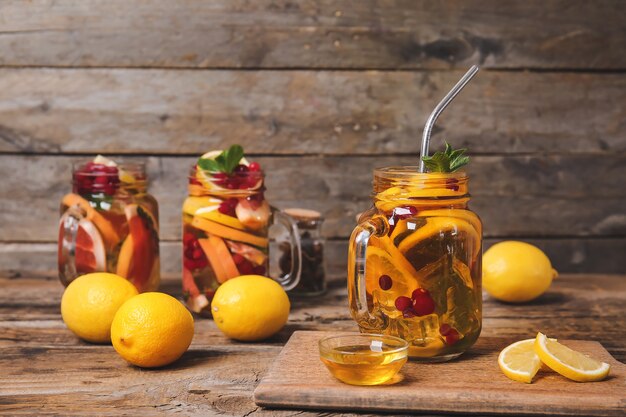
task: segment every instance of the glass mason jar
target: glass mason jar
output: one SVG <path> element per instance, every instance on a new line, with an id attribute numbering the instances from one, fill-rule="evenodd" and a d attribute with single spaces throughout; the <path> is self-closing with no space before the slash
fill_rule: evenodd
<path id="1" fill-rule="evenodd" d="M 324 219 L 320 213 L 313 210 L 297 208 L 289 208 L 282 211 L 296 222 L 299 231 L 302 253 L 301 260 L 302 264 L 301 276 L 298 284 L 289 293 L 301 297 L 317 296 L 323 294 L 326 290 L 326 274 L 324 258 L 324 246 L 325 240 L 321 234 L 321 230 Z M 281 253 L 278 263 L 279 265 L 281 276 L 289 274 L 292 267 L 292 261 L 291 256 L 292 248 L 289 241 L 280 241 L 278 246 Z"/>
<path id="2" fill-rule="evenodd" d="M 457 357 L 475 343 L 481 331 L 482 313 L 481 274 L 482 244 L 482 224 L 477 215 L 468 209 L 468 176 L 464 173 L 418 173 L 417 167 L 388 167 L 374 170 L 373 207 L 361 215 L 360 220 L 351 237 L 349 251 L 348 274 L 349 305 L 351 314 L 362 332 L 387 334 L 403 338 L 410 343 L 409 356 L 422 361 L 444 361 Z"/>
<path id="3" fill-rule="evenodd" d="M 66 286 L 78 276 L 88 273 L 101 271 L 115 273 L 126 278 L 134 284 L 139 292 L 152 291 L 156 290 L 160 283 L 160 268 L 158 222 L 158 204 L 154 197 L 147 193 L 147 177 L 144 164 L 137 163 L 112 166 L 91 162 L 74 164 L 72 169 L 73 191 L 63 197 L 60 210 L 61 214 L 58 245 L 58 263 L 60 280 Z"/>
<path id="4" fill-rule="evenodd" d="M 286 291 L 294 288 L 299 282 L 301 270 L 301 245 L 296 223 L 288 216 L 270 206 L 264 196 L 264 175 L 262 171 L 240 172 L 236 174 L 241 184 L 251 184 L 243 189 L 230 189 L 223 187 L 221 176 L 207 171 L 200 171 L 195 165 L 189 172 L 188 196 L 183 205 L 183 295 L 189 309 L 206 317 L 211 317 L 210 303 L 219 285 L 232 278 L 242 275 L 253 274 L 267 276 L 269 269 L 268 253 L 269 241 L 269 228 L 276 221 L 288 230 L 293 262 L 291 270 L 286 274 L 276 279 Z"/>

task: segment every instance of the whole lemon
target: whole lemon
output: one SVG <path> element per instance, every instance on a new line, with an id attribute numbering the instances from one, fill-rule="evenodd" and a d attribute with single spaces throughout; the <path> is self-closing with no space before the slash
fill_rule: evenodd
<path id="1" fill-rule="evenodd" d="M 194 334 L 194 324 L 193 317 L 180 301 L 169 295 L 157 292 L 147 292 L 132 298 L 123 304 L 116 313 L 111 328 L 111 339 L 114 348 L 123 358 L 132 364 L 142 367 L 160 367 L 171 363 L 180 358 L 190 345 Z"/>
<path id="2" fill-rule="evenodd" d="M 527 243 L 516 241 L 504 241 L 494 245 L 486 251 L 483 257 L 483 287 L 490 295 L 499 300 L 516 303 L 529 301 L 538 297 L 546 291 L 558 274 L 552 267 L 550 260 L 539 248 Z"/>
<path id="3" fill-rule="evenodd" d="M 257 341 L 265 339 L 273 335 L 282 329 L 288 320 L 290 305 L 289 299 L 283 288 L 276 282 L 269 278 L 257 275 L 245 275 L 227 281 L 218 288 L 211 303 L 212 315 L 217 326 L 227 337 L 242 341 Z"/>
<path id="4" fill-rule="evenodd" d="M 62 319 L 70 330 L 80 338 L 95 343 L 111 343 L 110 333 L 112 321 L 117 310 L 125 301 L 138 294 L 136 287 L 126 279 L 117 275 L 109 273 L 98 272 L 84 275 L 77 278 L 68 285 L 62 297 L 61 304 Z"/>

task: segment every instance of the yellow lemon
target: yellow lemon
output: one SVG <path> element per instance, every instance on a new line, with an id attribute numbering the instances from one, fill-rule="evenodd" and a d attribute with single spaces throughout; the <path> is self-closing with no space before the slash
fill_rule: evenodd
<path id="1" fill-rule="evenodd" d="M 99 272 L 84 275 L 77 278 L 66 288 L 61 301 L 61 312 L 63 320 L 69 329 L 79 337 L 92 343 L 110 343 L 111 339 L 110 333 L 112 322 L 116 312 L 123 303 L 138 293 L 134 285 L 124 278 L 114 274 Z"/>
<path id="2" fill-rule="evenodd" d="M 157 292 L 148 292 L 136 296 L 124 303 L 116 313 L 111 326 L 111 340 L 116 351 L 127 361 L 137 366 L 144 367 L 158 367 L 166 365 L 175 361 L 188 349 L 194 334 L 194 322 L 191 315 L 181 302 L 169 295 Z"/>
<path id="3" fill-rule="evenodd" d="M 558 274 L 552 267 L 549 259 L 541 250 L 531 244 L 515 241 L 505 241 L 496 244 L 486 251 L 483 257 L 483 287 L 490 295 L 497 299 L 508 302 L 526 302 L 537 298 L 548 289 L 552 281 Z"/>
<path id="4" fill-rule="evenodd" d="M 212 315 L 217 326 L 227 337 L 242 341 L 257 341 L 265 339 L 273 335 L 282 329 L 287 322 L 290 308 L 290 304 L 287 294 L 279 284 L 270 278 L 257 275 L 243 275 L 227 281 L 218 288 L 211 303 Z"/>

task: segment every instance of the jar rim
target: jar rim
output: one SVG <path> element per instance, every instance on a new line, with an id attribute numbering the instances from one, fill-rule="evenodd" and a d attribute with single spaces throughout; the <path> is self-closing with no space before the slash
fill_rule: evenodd
<path id="1" fill-rule="evenodd" d="M 72 163 L 72 173 L 76 175 L 87 176 L 117 176 L 120 174 L 118 172 L 110 173 L 102 171 L 96 172 L 80 172 L 85 168 L 88 163 L 93 163 L 93 160 L 81 160 Z M 146 162 L 123 162 L 121 163 L 116 163 L 116 167 L 120 170 L 122 170 L 134 175 L 138 174 L 145 177 L 146 171 Z"/>
<path id="2" fill-rule="evenodd" d="M 447 173 L 441 172 L 419 172 L 419 166 L 389 166 L 385 167 L 374 168 L 374 177 L 382 179 L 399 179 L 403 180 L 408 179 L 419 181 L 421 180 L 444 179 L 468 179 L 468 174 L 464 171 L 459 171 Z"/>

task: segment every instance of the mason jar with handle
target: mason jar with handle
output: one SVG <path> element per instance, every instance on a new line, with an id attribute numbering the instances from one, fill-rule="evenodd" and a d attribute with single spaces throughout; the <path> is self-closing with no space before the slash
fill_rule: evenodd
<path id="1" fill-rule="evenodd" d="M 374 170 L 373 207 L 362 214 L 350 240 L 348 268 L 349 309 L 361 332 L 386 334 L 400 337 L 409 342 L 409 357 L 424 361 L 445 361 L 457 357 L 475 343 L 481 331 L 482 315 L 481 268 L 482 250 L 482 225 L 478 216 L 469 209 L 468 177 L 464 172 L 444 173 L 419 173 L 417 167 L 389 167 Z"/>
<path id="2" fill-rule="evenodd" d="M 189 309 L 204 316 L 211 317 L 210 303 L 219 285 L 237 276 L 253 274 L 267 276 L 269 271 L 269 259 L 268 254 L 270 225 L 278 223 L 288 231 L 293 262 L 289 272 L 274 278 L 286 291 L 294 288 L 299 283 L 301 272 L 301 245 L 296 221 L 268 204 L 264 194 L 264 174 L 257 163 L 249 163 L 243 158 L 235 172 L 225 175 L 220 172 L 211 172 L 194 165 L 189 172 L 188 196 L 183 205 L 183 295 Z"/>
<path id="3" fill-rule="evenodd" d="M 158 220 L 158 205 L 156 199 L 147 192 L 147 175 L 144 163 L 131 163 L 118 165 L 112 160 L 99 156 L 93 160 L 74 164 L 72 172 L 72 192 L 65 195 L 61 201 L 58 244 L 58 267 L 60 280 L 66 286 L 78 276 L 93 272 L 111 272 L 125 277 L 135 285 L 139 292 L 155 291 L 160 285 L 160 266 Z"/>

